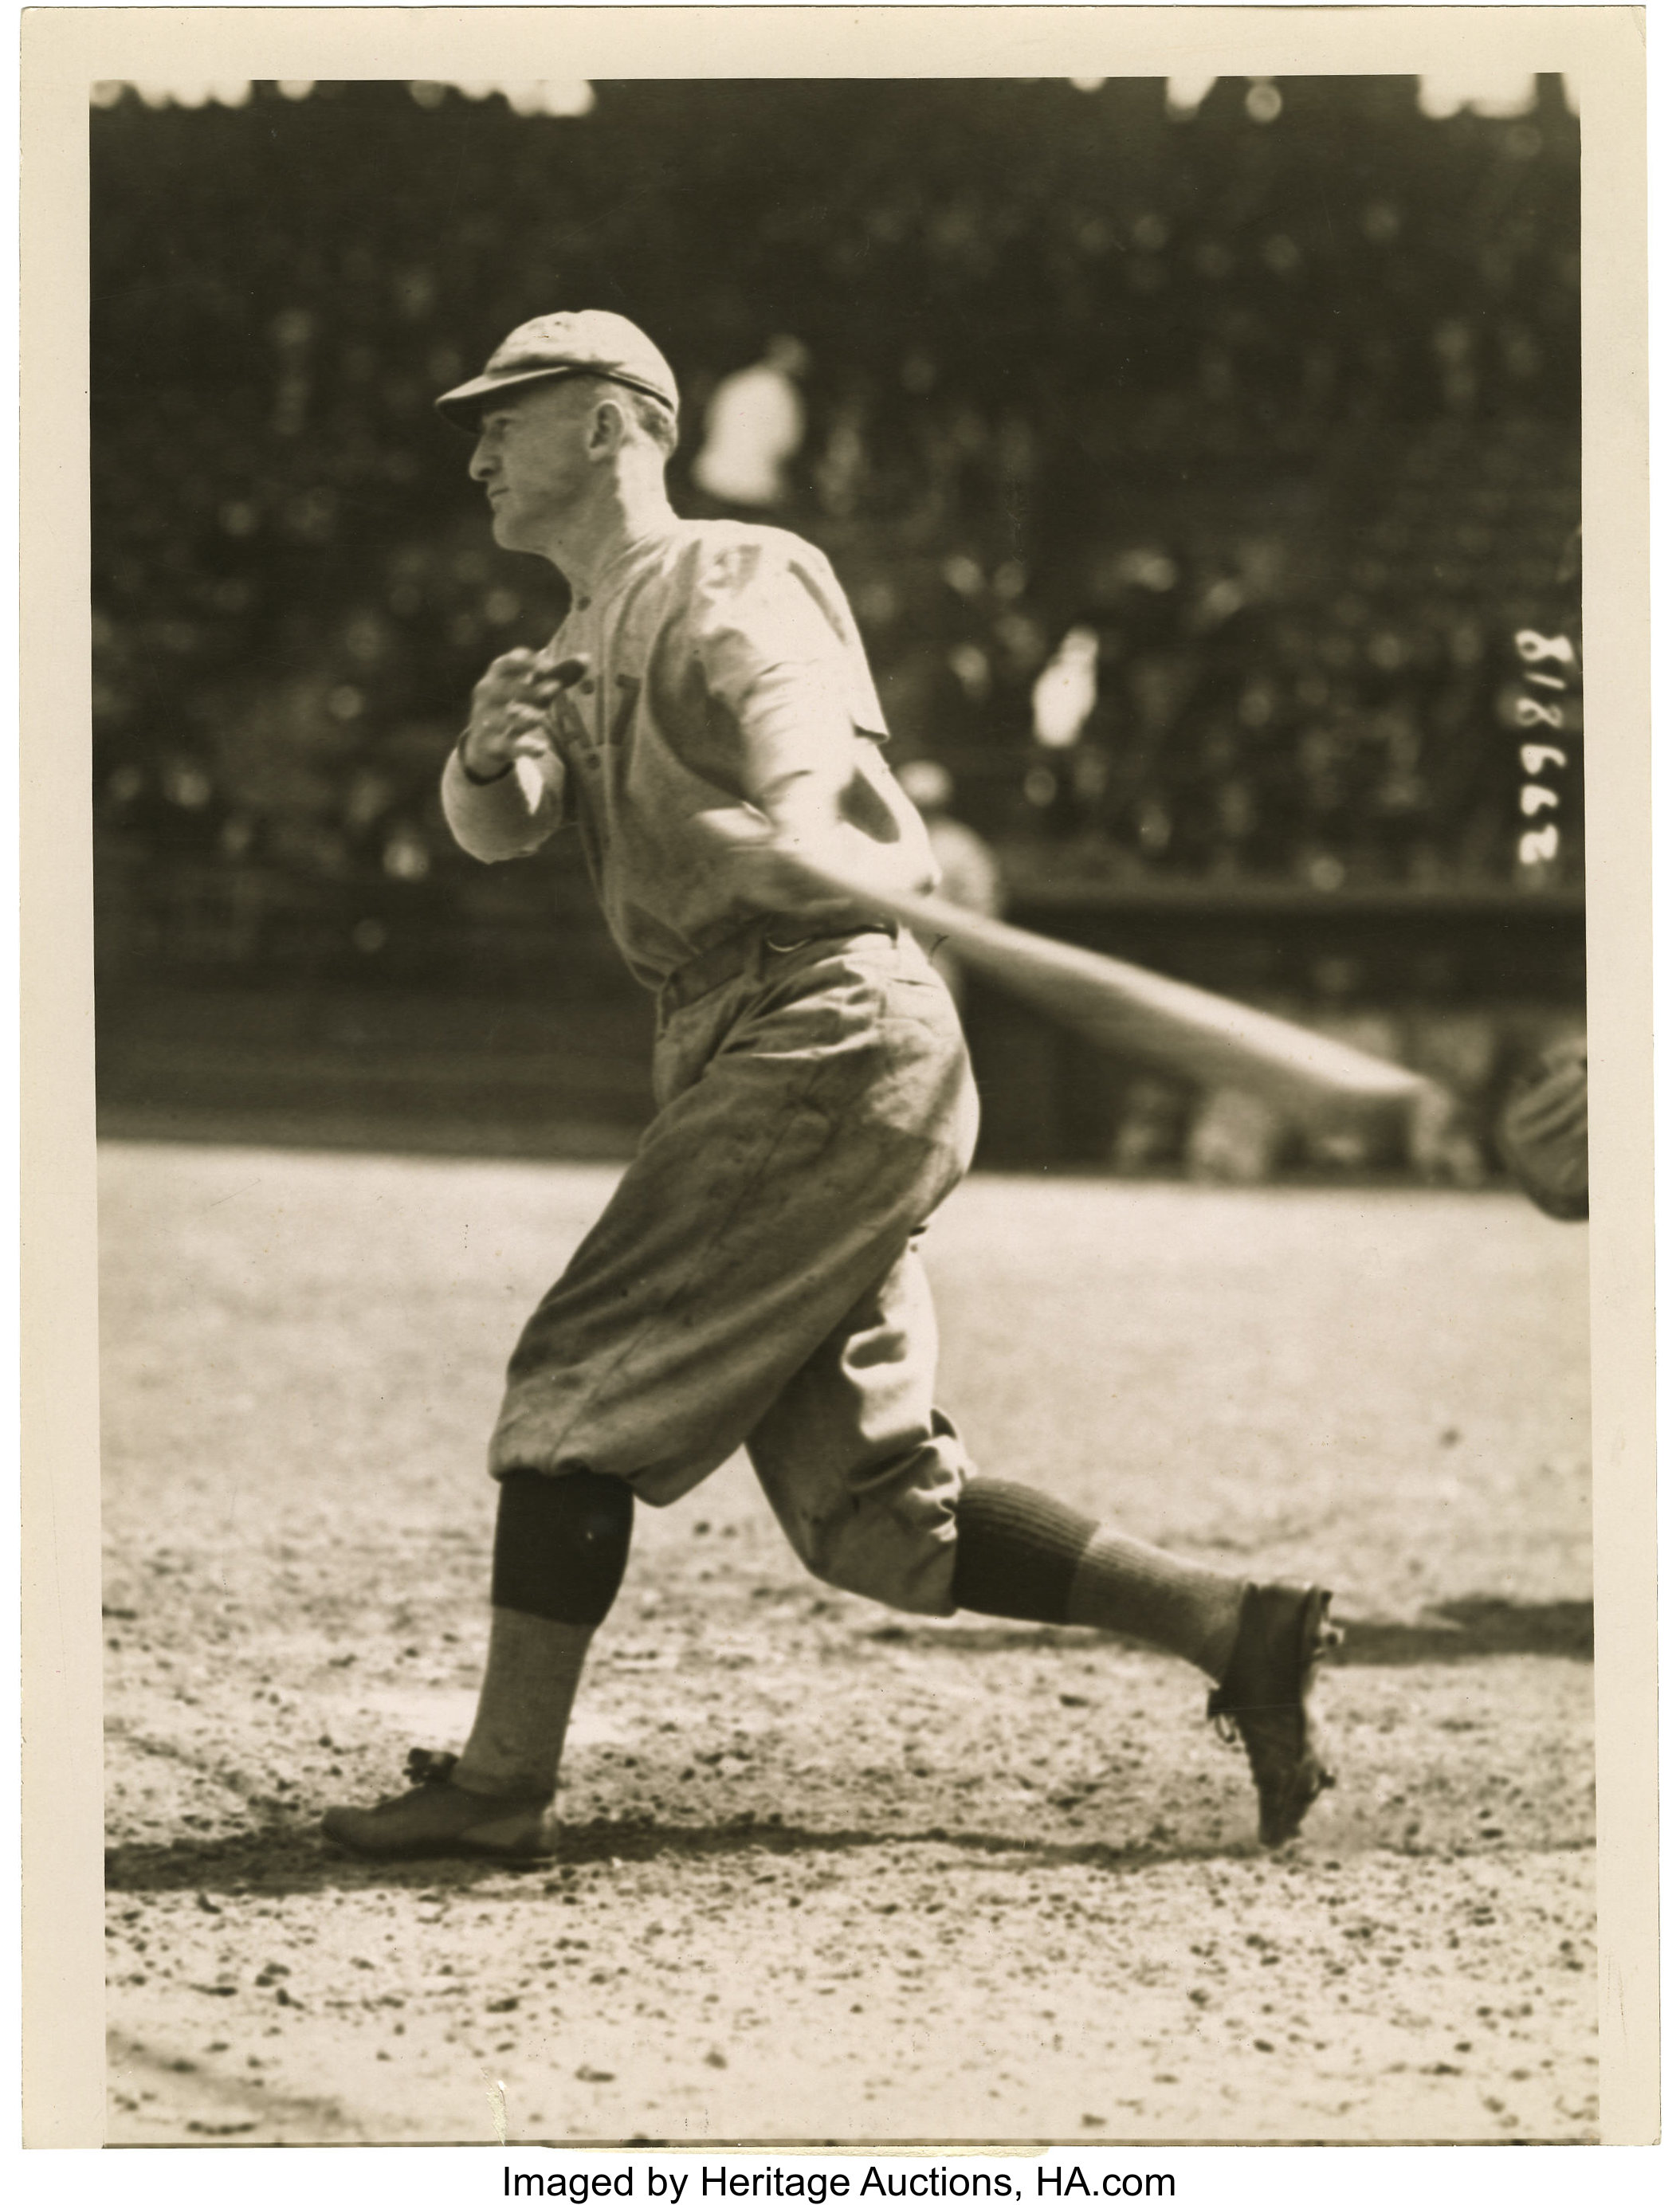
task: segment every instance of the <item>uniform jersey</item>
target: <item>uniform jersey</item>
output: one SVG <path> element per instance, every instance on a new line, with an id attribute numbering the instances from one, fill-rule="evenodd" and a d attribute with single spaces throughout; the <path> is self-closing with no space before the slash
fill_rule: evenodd
<path id="1" fill-rule="evenodd" d="M 589 672 L 551 707 L 551 758 L 520 760 L 512 774 L 486 786 L 469 782 L 457 753 L 444 772 L 444 807 L 457 841 L 486 860 L 528 854 L 565 824 L 575 825 L 610 929 L 635 977 L 651 989 L 757 914 L 732 894 L 713 839 L 694 823 L 700 812 L 760 800 L 778 785 L 818 765 L 841 786 L 840 828 L 896 852 L 891 885 L 920 890 L 938 878 L 925 830 L 881 757 L 885 723 L 854 619 L 827 559 L 787 532 L 742 523 L 676 520 L 627 546 L 574 605 L 543 656 L 551 663 L 587 657 Z"/>
<path id="2" fill-rule="evenodd" d="M 444 775 L 444 805 L 457 840 L 482 859 L 517 857 L 575 824 L 610 924 L 633 972 L 659 993 L 653 1068 L 657 1113 L 600 1218 L 527 1324 L 513 1358 L 489 1457 L 492 1472 L 577 1466 L 624 1478 L 654 1506 L 678 1499 L 743 1444 L 796 1551 L 825 1579 L 920 1614 L 950 1613 L 956 1501 L 972 1467 L 953 1425 L 933 1405 L 938 1332 L 914 1237 L 964 1172 L 974 1150 L 978 1101 L 951 999 L 908 933 L 841 924 L 753 926 L 764 914 L 731 900 L 727 866 L 696 814 L 762 798 L 813 764 L 839 792 L 839 826 L 869 840 L 878 878 L 891 845 L 904 886 L 925 886 L 936 874 L 923 822 L 885 766 L 881 712 L 852 616 L 825 559 L 791 534 L 752 525 L 676 521 L 629 547 L 576 602 L 545 656 L 588 659 L 588 671 L 551 708 L 550 752 L 486 784 L 469 781 L 457 752 Z"/>

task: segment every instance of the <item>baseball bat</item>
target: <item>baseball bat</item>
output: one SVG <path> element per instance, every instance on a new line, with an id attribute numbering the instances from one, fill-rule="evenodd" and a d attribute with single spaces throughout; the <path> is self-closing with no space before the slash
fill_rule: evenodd
<path id="1" fill-rule="evenodd" d="M 1319 1131 L 1390 1120 L 1408 1145 L 1420 1115 L 1436 1116 L 1448 1102 L 1442 1089 L 1424 1076 L 1285 1019 L 1108 955 L 1056 941 L 930 895 L 889 891 L 801 856 L 798 861 L 814 889 L 946 941 L 971 967 L 1108 1052 L 1140 1060 L 1206 1086 L 1233 1086 L 1260 1094 L 1299 1127 Z"/>

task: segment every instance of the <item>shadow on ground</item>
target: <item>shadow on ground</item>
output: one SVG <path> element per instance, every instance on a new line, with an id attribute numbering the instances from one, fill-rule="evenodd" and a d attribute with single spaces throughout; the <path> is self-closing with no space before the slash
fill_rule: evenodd
<path id="1" fill-rule="evenodd" d="M 1121 1871 L 1174 1861 L 1249 1857 L 1252 1846 L 1161 1843 L 1042 1842 L 1022 1837 L 944 1829 L 843 1830 L 808 1828 L 746 1816 L 713 1825 L 666 1825 L 650 1820 L 598 1820 L 566 1828 L 557 1859 L 521 1870 L 503 1863 L 470 1861 L 368 1864 L 337 1853 L 275 1799 L 247 1797 L 264 1825 L 234 1838 L 198 1837 L 116 1846 L 106 1853 L 107 1889 L 136 1893 L 191 1889 L 213 1913 L 212 1895 L 363 1887 L 372 1882 L 442 1889 L 474 1885 L 490 1877 L 561 1875 L 570 1867 L 674 1858 L 700 1861 L 749 1853 L 837 1853 L 911 1845 L 937 1845 L 1024 1867 L 1063 1864 L 1098 1865 Z M 1586 1661 L 1593 1655 L 1593 1609 L 1589 1601 L 1522 1604 L 1497 1598 L 1445 1602 L 1414 1622 L 1349 1620 L 1335 1667 L 1451 1664 L 1479 1658 L 1540 1656 Z M 1067 1646 L 1065 1631 L 891 1624 L 868 1634 L 876 1640 L 999 1652 L 1038 1644 Z"/>
<path id="2" fill-rule="evenodd" d="M 176 2102 L 183 2111 L 163 2118 L 184 2133 L 167 2133 L 155 2140 L 174 2145 L 259 2142 L 271 2137 L 293 2143 L 321 2146 L 363 2141 L 361 2131 L 340 2102 L 323 2097 L 289 2095 L 167 2051 L 155 2050 L 140 2039 L 113 2030 L 106 2032 L 107 2073 L 117 2105 L 124 2111 L 138 2110 L 133 2094 L 149 2083 L 146 2098 Z M 183 2108 L 188 2104 L 197 2109 L 189 2116 Z"/>
<path id="3" fill-rule="evenodd" d="M 660 1859 L 706 1861 L 747 1855 L 835 1854 L 933 1845 L 984 1857 L 990 1866 L 1097 1866 L 1123 1872 L 1172 1862 L 1249 1858 L 1256 1848 L 1244 1844 L 1050 1842 L 980 1832 L 954 1833 L 943 1828 L 875 1831 L 818 1829 L 760 1821 L 691 1826 L 600 1819 L 564 1828 L 557 1856 L 527 1867 L 468 1859 L 381 1863 L 354 1860 L 307 1830 L 263 1831 L 234 1839 L 194 1839 L 112 1847 L 106 1854 L 106 1887 L 112 1892 L 195 1891 L 207 1911 L 217 1912 L 213 1897 L 389 1887 L 448 1891 L 510 1878 L 562 1895 L 570 1888 L 569 1872 L 581 1867 L 633 1864 Z M 215 1987 L 201 1986 L 207 1996 L 221 1995 Z"/>
<path id="4" fill-rule="evenodd" d="M 1442 1603 L 1411 1620 L 1338 1619 L 1344 1638 L 1335 1657 L 1336 1666 L 1397 1667 L 1520 1655 L 1591 1661 L 1594 1650 L 1594 1608 L 1590 1600 L 1526 1603 L 1494 1597 L 1472 1597 Z M 893 1623 L 866 1633 L 875 1643 L 932 1645 L 980 1654 L 1067 1646 L 1068 1631 L 1054 1626 L 1006 1628 Z"/>
<path id="5" fill-rule="evenodd" d="M 1591 1601 L 1521 1603 L 1494 1598 L 1471 1598 L 1445 1603 L 1411 1623 L 1351 1620 L 1343 1623 L 1344 1640 L 1338 1655 L 1340 1663 L 1368 1666 L 1402 1666 L 1510 1655 L 1543 1656 L 1590 1661 L 1594 1652 L 1594 1613 Z"/>

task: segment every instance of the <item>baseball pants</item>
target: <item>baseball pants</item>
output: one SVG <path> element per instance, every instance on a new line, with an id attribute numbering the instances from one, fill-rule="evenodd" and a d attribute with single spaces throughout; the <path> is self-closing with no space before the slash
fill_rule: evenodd
<path id="1" fill-rule="evenodd" d="M 956 1429 L 934 1405 L 937 1322 L 914 1239 L 969 1164 L 978 1126 L 977 1096 L 950 996 L 910 936 L 879 930 L 777 946 L 775 926 L 760 925 L 725 978 L 706 987 L 706 959 L 676 976 L 661 997 L 653 1067 L 658 1113 L 603 1215 L 530 1319 L 515 1351 L 489 1459 L 491 1471 L 587 1469 L 622 1477 L 653 1506 L 679 1499 L 743 1444 L 779 1522 L 806 1566 L 823 1580 L 915 1614 L 950 1614 L 956 1502 L 971 1467 Z"/>

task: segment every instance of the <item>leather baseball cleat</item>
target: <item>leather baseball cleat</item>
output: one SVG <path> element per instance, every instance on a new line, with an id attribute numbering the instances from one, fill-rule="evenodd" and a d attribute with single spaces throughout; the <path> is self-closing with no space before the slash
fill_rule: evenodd
<path id="1" fill-rule="evenodd" d="M 1319 1587 L 1250 1584 L 1245 1588 L 1235 1649 L 1224 1679 L 1208 1697 L 1207 1712 L 1224 1737 L 1240 1737 L 1260 1799 L 1260 1841 L 1266 1846 L 1282 1845 L 1296 1834 L 1314 1801 L 1336 1780 L 1320 1759 L 1308 1703 L 1320 1662 L 1343 1635 L 1327 1619 L 1331 1594 Z"/>
<path id="2" fill-rule="evenodd" d="M 418 1747 L 408 1756 L 408 1792 L 384 1799 L 370 1810 L 340 1806 L 328 1810 L 321 1823 L 322 1834 L 335 1844 L 364 1857 L 384 1859 L 410 1859 L 455 1855 L 518 1862 L 551 1859 L 558 1847 L 558 1828 L 551 1798 L 478 1794 L 452 1781 L 458 1756 Z"/>

